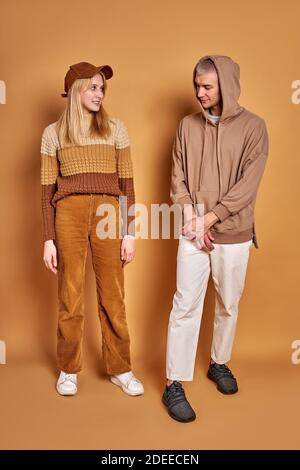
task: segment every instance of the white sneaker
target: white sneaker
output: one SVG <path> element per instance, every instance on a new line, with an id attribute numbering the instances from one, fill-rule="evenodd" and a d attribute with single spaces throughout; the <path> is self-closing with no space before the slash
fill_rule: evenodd
<path id="1" fill-rule="evenodd" d="M 134 375 L 132 371 L 131 371 L 117 375 L 110 376 L 110 381 L 116 385 L 117 385 L 127 394 L 133 396 L 141 395 L 144 393 L 144 389 L 143 385 Z"/>
<path id="2" fill-rule="evenodd" d="M 56 388 L 59 394 L 62 395 L 75 395 L 77 392 L 77 374 L 71 374 L 61 371 L 60 375 L 57 382 Z"/>

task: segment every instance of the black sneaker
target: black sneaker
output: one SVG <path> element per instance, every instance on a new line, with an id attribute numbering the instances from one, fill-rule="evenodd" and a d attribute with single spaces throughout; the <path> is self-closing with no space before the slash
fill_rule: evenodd
<path id="1" fill-rule="evenodd" d="M 213 381 L 217 384 L 217 388 L 221 393 L 226 394 L 233 394 L 238 391 L 238 387 L 237 382 L 234 376 L 229 368 L 224 364 L 220 364 L 214 363 L 210 364 L 207 375 L 207 377 Z"/>
<path id="2" fill-rule="evenodd" d="M 186 398 L 185 393 L 182 386 L 180 382 L 174 381 L 170 386 L 166 386 L 162 399 L 163 402 L 168 409 L 170 416 L 174 419 L 181 422 L 190 422 L 195 420 L 196 415 Z"/>

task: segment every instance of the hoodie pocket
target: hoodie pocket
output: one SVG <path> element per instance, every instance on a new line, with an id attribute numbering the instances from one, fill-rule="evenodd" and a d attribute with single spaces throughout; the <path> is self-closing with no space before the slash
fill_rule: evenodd
<path id="1" fill-rule="evenodd" d="M 228 217 L 222 222 L 217 222 L 214 224 L 214 228 L 216 231 L 221 233 L 230 231 L 239 232 L 249 229 L 253 226 L 254 218 L 254 208 L 252 204 L 250 204 L 237 213 Z M 204 204 L 196 209 L 199 216 L 203 215 L 214 208 L 219 202 L 218 198 L 219 194 L 218 191 L 201 190 L 203 191 L 198 191 L 192 192 L 192 197 L 195 204 Z"/>
<path id="2" fill-rule="evenodd" d="M 196 191 L 192 193 L 192 197 L 195 204 L 203 205 L 197 208 L 198 215 L 203 215 L 207 212 L 209 211 L 218 204 L 218 191 L 215 191 L 203 190 L 201 191 Z"/>

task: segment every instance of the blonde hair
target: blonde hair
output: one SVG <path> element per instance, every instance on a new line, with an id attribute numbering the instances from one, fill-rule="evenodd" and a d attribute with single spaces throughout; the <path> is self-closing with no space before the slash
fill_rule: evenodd
<path id="1" fill-rule="evenodd" d="M 217 72 L 216 69 L 216 68 L 212 60 L 210 59 L 206 59 L 202 60 L 200 59 L 196 65 L 195 68 L 195 74 L 198 75 L 199 75 L 211 72 Z"/>
<path id="2" fill-rule="evenodd" d="M 56 129 L 61 148 L 71 145 L 81 145 L 81 138 L 86 135 L 86 130 L 83 109 L 81 102 L 81 92 L 89 87 L 92 81 L 91 77 L 86 79 L 77 79 L 73 84 L 68 92 L 66 108 L 56 123 Z M 106 138 L 110 136 L 111 132 L 109 124 L 109 117 L 102 104 L 98 112 L 94 113 L 89 130 L 89 137 L 102 137 Z M 104 97 L 107 87 L 106 80 L 103 74 L 101 74 L 103 81 L 103 91 Z"/>

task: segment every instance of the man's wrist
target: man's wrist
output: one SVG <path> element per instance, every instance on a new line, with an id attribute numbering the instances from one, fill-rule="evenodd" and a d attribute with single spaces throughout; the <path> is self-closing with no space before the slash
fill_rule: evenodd
<path id="1" fill-rule="evenodd" d="M 209 228 L 213 226 L 219 219 L 217 215 L 212 211 L 209 211 L 205 216 L 208 222 Z"/>
<path id="2" fill-rule="evenodd" d="M 125 239 L 131 239 L 135 240 L 135 236 L 127 234 L 122 238 Z"/>
<path id="3" fill-rule="evenodd" d="M 194 209 L 192 204 L 186 204 L 184 208 L 183 213 L 184 221 L 185 223 L 196 218 L 197 216 L 197 215 Z"/>

